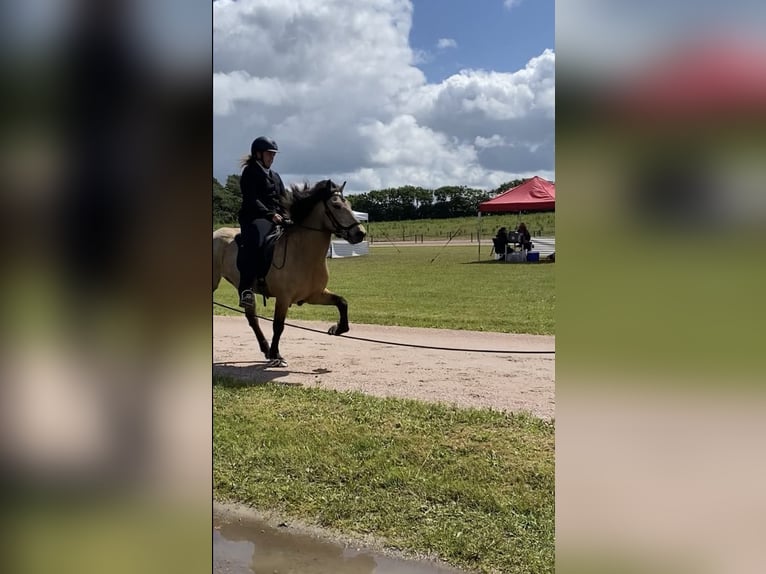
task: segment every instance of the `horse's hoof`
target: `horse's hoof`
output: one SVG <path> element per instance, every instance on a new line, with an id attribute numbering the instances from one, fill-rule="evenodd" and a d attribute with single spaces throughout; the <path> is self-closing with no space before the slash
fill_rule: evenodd
<path id="1" fill-rule="evenodd" d="M 341 328 L 337 325 L 334 325 L 329 328 L 328 333 L 330 335 L 334 335 L 338 336 L 343 334 L 344 333 L 349 331 L 349 329 L 347 328 Z"/>

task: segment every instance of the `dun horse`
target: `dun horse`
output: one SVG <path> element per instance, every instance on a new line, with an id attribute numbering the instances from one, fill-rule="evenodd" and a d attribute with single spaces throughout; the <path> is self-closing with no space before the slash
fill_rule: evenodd
<path id="1" fill-rule="evenodd" d="M 355 245 L 364 239 L 366 231 L 356 218 L 343 194 L 345 184 L 338 186 L 330 180 L 323 180 L 311 187 L 306 185 L 301 189 L 296 186 L 291 187 L 284 201 L 293 223 L 277 240 L 271 266 L 266 277 L 266 295 L 276 299 L 273 323 L 273 337 L 270 346 L 261 330 L 254 309 L 246 309 L 245 315 L 270 366 L 287 366 L 279 351 L 279 343 L 288 309 L 293 304 L 335 305 L 339 312 L 339 322 L 328 329 L 330 335 L 341 335 L 349 330 L 347 302 L 343 297 L 327 290 L 328 274 L 326 256 L 333 233 Z M 235 237 L 240 230 L 236 228 L 220 228 L 213 233 L 213 292 L 217 288 L 222 276 L 236 287 L 240 279 L 236 263 L 238 249 Z"/>

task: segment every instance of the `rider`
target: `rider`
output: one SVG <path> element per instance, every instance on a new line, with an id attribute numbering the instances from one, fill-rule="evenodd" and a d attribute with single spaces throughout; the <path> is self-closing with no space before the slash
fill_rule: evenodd
<path id="1" fill-rule="evenodd" d="M 286 216 L 285 210 L 280 201 L 285 194 L 284 185 L 278 173 L 270 168 L 278 151 L 278 147 L 275 141 L 268 137 L 260 136 L 251 143 L 251 153 L 242 163 L 243 169 L 240 181 L 242 204 L 238 217 L 241 230 L 241 241 L 237 261 L 240 277 L 238 290 L 240 295 L 240 306 L 246 308 L 254 308 L 255 298 L 252 290 L 253 280 L 257 281 L 256 291 L 263 293 L 265 288 L 265 277 L 267 273 L 262 247 L 265 239 L 274 229 L 276 225 L 282 224 Z"/>

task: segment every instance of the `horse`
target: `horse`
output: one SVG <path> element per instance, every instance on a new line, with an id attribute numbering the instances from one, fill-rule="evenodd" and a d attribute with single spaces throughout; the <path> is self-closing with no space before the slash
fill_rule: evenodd
<path id="1" fill-rule="evenodd" d="M 276 299 L 273 320 L 273 336 L 270 346 L 260 328 L 254 308 L 245 308 L 245 315 L 270 366 L 286 367 L 287 363 L 279 353 L 279 344 L 288 310 L 293 304 L 335 305 L 339 313 L 339 321 L 328 329 L 328 334 L 337 336 L 349 331 L 347 302 L 345 298 L 326 289 L 329 276 L 325 257 L 333 234 L 353 244 L 361 243 L 366 235 L 366 230 L 356 217 L 343 193 L 346 181 L 340 187 L 331 180 L 323 180 L 311 187 L 307 184 L 290 186 L 283 202 L 292 222 L 276 241 L 271 264 L 265 279 L 265 290 L 259 294 Z M 239 228 L 223 227 L 213 232 L 213 292 L 217 289 L 222 277 L 237 288 L 239 280 L 239 272 L 236 264 L 238 248 L 236 238 Z"/>

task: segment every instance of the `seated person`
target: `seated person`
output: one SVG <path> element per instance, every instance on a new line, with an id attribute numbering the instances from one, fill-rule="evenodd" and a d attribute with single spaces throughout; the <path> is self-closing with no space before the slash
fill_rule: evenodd
<path id="1" fill-rule="evenodd" d="M 512 251 L 512 249 L 508 247 L 509 239 L 506 227 L 502 227 L 498 229 L 496 236 L 493 239 L 494 247 L 496 254 L 503 255 L 507 251 Z"/>
<path id="2" fill-rule="evenodd" d="M 525 224 L 523 222 L 519 224 L 517 229 L 518 237 L 518 242 L 520 243 L 523 250 L 531 251 L 534 245 L 531 241 L 531 236 Z"/>

